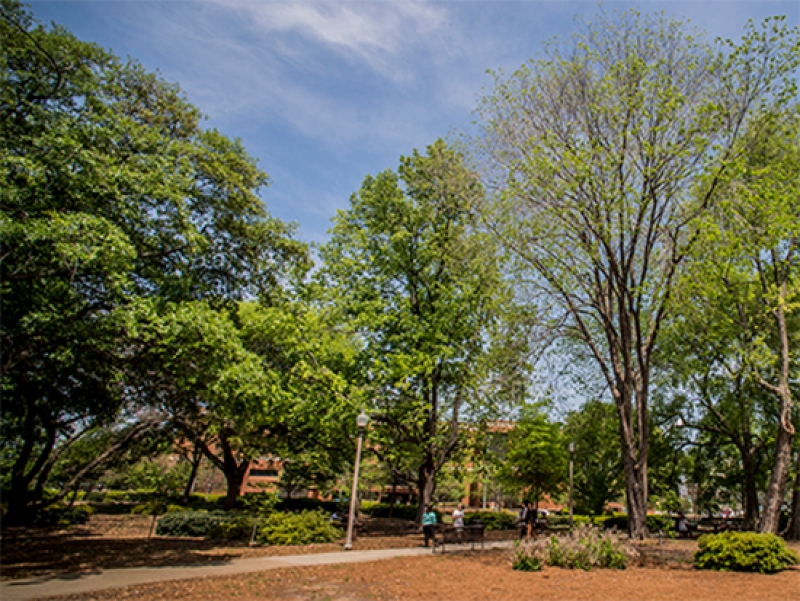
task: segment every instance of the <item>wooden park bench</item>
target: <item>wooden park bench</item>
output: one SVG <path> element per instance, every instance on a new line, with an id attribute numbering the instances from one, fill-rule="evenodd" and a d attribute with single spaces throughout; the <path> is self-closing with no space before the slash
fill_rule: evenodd
<path id="1" fill-rule="evenodd" d="M 462 529 L 457 529 L 450 525 L 438 525 L 435 531 L 435 535 L 433 547 L 434 554 L 437 548 L 441 548 L 443 554 L 446 550 L 446 544 L 454 545 L 470 543 L 473 551 L 475 548 L 475 544 L 479 542 L 484 549 L 484 542 L 485 524 L 478 522 L 463 527 Z"/>

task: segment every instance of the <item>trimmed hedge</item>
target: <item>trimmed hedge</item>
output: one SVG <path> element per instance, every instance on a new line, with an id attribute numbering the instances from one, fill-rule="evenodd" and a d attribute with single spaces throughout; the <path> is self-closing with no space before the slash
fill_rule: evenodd
<path id="1" fill-rule="evenodd" d="M 162 536 L 191 537 L 206 537 L 224 522 L 232 517 L 232 514 L 200 512 L 180 512 L 176 513 L 168 513 L 159 520 L 156 527 L 156 534 Z"/>
<path id="2" fill-rule="evenodd" d="M 674 530 L 674 519 L 668 515 L 647 515 L 646 520 L 646 526 L 650 532 L 656 532 L 660 530 L 667 532 Z M 602 519 L 602 526 L 606 529 L 616 528 L 621 531 L 628 531 L 628 516 L 625 514 L 615 514 L 614 516 L 597 519 L 598 524 Z"/>
<path id="3" fill-rule="evenodd" d="M 483 522 L 487 531 L 505 530 L 514 529 L 516 525 L 516 517 L 510 513 L 502 512 L 478 511 L 465 514 L 465 524 L 469 525 L 477 521 Z"/>
<path id="4" fill-rule="evenodd" d="M 695 555 L 695 566 L 699 569 L 709 569 L 723 571 L 741 571 L 765 573 L 773 573 L 785 570 L 789 567 L 800 563 L 800 558 L 797 553 L 787 547 L 783 539 L 773 534 L 745 532 L 726 532 L 719 534 L 708 534 L 698 538 L 698 550 Z"/>
<path id="5" fill-rule="evenodd" d="M 569 523 L 569 515 L 553 514 L 547 515 L 547 524 L 551 527 L 557 527 L 564 526 L 568 527 Z M 594 519 L 590 516 L 573 514 L 573 525 L 589 525 L 594 523 Z"/>
<path id="6" fill-rule="evenodd" d="M 374 518 L 389 518 L 389 513 L 390 505 L 386 503 L 363 502 L 361 506 L 361 512 L 364 514 Z M 397 519 L 416 520 L 418 505 L 403 505 L 395 504 L 392 510 L 392 518 Z M 441 523 L 442 519 L 442 512 L 435 510 L 437 517 L 437 522 Z"/>

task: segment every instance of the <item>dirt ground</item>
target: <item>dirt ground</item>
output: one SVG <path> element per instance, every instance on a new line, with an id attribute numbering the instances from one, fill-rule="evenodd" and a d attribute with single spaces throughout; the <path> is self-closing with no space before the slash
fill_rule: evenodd
<path id="1" fill-rule="evenodd" d="M 130 515 L 92 515 L 88 524 L 65 530 L 43 531 L 4 531 L 0 556 L 0 579 L 7 580 L 127 567 L 154 567 L 211 563 L 242 558 L 342 551 L 342 543 L 271 547 L 251 546 L 241 542 L 215 541 L 193 538 L 148 537 L 151 521 L 150 516 Z M 361 536 L 354 542 L 353 549 L 360 550 L 410 547 L 419 545 L 422 539 L 420 534 L 405 534 L 405 529 L 389 524 L 388 532 L 398 531 L 402 534 Z"/>
<path id="2" fill-rule="evenodd" d="M 400 558 L 380 562 L 284 569 L 261 573 L 160 583 L 57 598 L 73 601 L 108 599 L 166 600 L 239 600 L 396 601 L 400 600 L 489 601 L 532 599 L 539 601 L 691 600 L 706 601 L 776 601 L 800 599 L 800 568 L 774 575 L 722 573 L 693 570 L 691 562 L 695 541 L 650 541 L 638 547 L 642 555 L 638 565 L 623 571 L 599 570 L 588 572 L 547 568 L 538 574 L 512 571 L 509 551 L 474 551 Z M 90 526 L 75 532 L 13 538 L 4 534 L 2 550 L 2 575 L 5 579 L 99 568 L 186 564 L 237 557 L 322 552 L 342 549 L 340 545 L 269 548 L 232 547 L 199 540 L 145 539 L 150 522 L 138 516 L 94 516 Z M 363 538 L 356 543 L 362 549 L 420 545 L 420 536 L 415 535 Z"/>

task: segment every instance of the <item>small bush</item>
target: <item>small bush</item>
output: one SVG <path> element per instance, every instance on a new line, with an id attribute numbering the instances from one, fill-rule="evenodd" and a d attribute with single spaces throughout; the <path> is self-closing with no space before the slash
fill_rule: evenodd
<path id="1" fill-rule="evenodd" d="M 257 541 L 270 545 L 294 545 L 332 542 L 341 537 L 341 530 L 332 525 L 327 514 L 321 511 L 304 511 L 298 514 L 294 513 L 274 513 L 262 520 L 257 535 Z"/>
<path id="2" fill-rule="evenodd" d="M 534 558 L 541 563 L 557 567 L 589 570 L 595 567 L 614 569 L 625 569 L 630 558 L 637 556 L 638 552 L 627 543 L 621 535 L 586 525 L 581 525 L 571 532 L 560 536 L 555 536 L 537 541 L 529 541 L 518 546 L 511 564 L 528 562 L 533 563 L 533 559 L 523 559 L 527 557 Z"/>
<path id="3" fill-rule="evenodd" d="M 90 515 L 94 513 L 94 509 L 90 506 L 86 505 L 75 505 L 70 507 L 60 503 L 48 507 L 40 511 L 34 516 L 33 525 L 37 527 L 63 527 L 84 524 L 88 521 Z"/>
<path id="4" fill-rule="evenodd" d="M 660 531 L 668 532 L 674 530 L 674 519 L 668 515 L 646 515 L 646 525 L 649 531 L 653 533 Z M 628 531 L 628 516 L 625 514 L 616 514 L 609 517 L 601 517 L 594 520 L 599 525 L 601 522 L 605 529 L 610 529 L 615 528 L 621 531 Z"/>
<path id="5" fill-rule="evenodd" d="M 252 530 L 255 519 L 247 515 L 226 515 L 224 519 L 211 526 L 209 531 L 207 537 L 211 539 L 224 540 L 236 540 L 249 541 L 252 534 Z"/>
<path id="6" fill-rule="evenodd" d="M 361 508 L 362 513 L 371 517 L 378 518 L 389 518 L 389 513 L 390 505 L 386 503 L 363 502 Z M 392 518 L 396 519 L 415 520 L 418 507 L 415 505 L 403 505 L 395 504 L 392 510 Z M 441 523 L 441 513 L 437 511 L 437 521 Z"/>
<path id="7" fill-rule="evenodd" d="M 517 518 L 513 515 L 505 512 L 499 512 L 479 511 L 465 514 L 465 524 L 469 525 L 477 521 L 483 522 L 487 531 L 506 530 L 515 528 Z"/>
<path id="8" fill-rule="evenodd" d="M 745 571 L 765 573 L 773 573 L 782 571 L 793 565 L 800 563 L 800 557 L 792 550 L 787 548 L 784 539 L 772 534 L 744 532 L 727 532 L 719 534 L 702 535 L 698 541 L 698 550 L 695 555 L 695 566 L 700 569 L 710 569 L 724 571 Z"/>
<path id="9" fill-rule="evenodd" d="M 159 520 L 156 527 L 156 534 L 162 536 L 191 537 L 207 537 L 218 526 L 229 518 L 231 514 L 200 512 L 181 512 L 177 513 L 168 513 Z"/>
<path id="10" fill-rule="evenodd" d="M 168 512 L 170 507 L 164 499 L 153 498 L 146 503 L 134 506 L 130 511 L 131 514 L 136 515 L 162 515 Z"/>
<path id="11" fill-rule="evenodd" d="M 515 570 L 530 572 L 537 572 L 542 570 L 542 562 L 536 555 L 521 551 L 518 541 L 515 547 L 515 556 L 512 562 L 512 568 Z"/>
<path id="12" fill-rule="evenodd" d="M 547 516 L 547 522 L 548 526 L 553 526 L 557 527 L 569 525 L 569 516 L 561 514 L 551 514 Z M 573 517 L 573 526 L 584 525 L 588 525 L 593 523 L 592 517 L 584 515 L 575 514 Z"/>

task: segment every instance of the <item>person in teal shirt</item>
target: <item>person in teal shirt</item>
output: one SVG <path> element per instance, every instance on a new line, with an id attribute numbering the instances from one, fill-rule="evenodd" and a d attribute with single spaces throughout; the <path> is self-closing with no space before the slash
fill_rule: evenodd
<path id="1" fill-rule="evenodd" d="M 424 537 L 425 547 L 429 547 L 429 541 L 433 541 L 434 546 L 435 548 L 435 526 L 437 521 L 436 513 L 431 509 L 430 505 L 426 505 L 422 518 L 422 526 Z"/>

